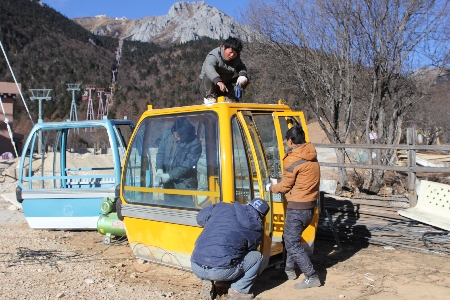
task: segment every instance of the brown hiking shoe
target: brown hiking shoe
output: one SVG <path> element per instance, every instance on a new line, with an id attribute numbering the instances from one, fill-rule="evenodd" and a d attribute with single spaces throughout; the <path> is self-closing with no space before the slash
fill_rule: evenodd
<path id="1" fill-rule="evenodd" d="M 241 300 L 254 299 L 254 295 L 252 294 L 247 294 L 238 292 L 230 288 L 229 290 L 228 288 L 228 299 L 237 300 Z"/>
<path id="2" fill-rule="evenodd" d="M 313 287 L 317 287 L 321 286 L 321 283 L 317 275 L 313 275 L 311 276 L 306 276 L 306 277 L 302 282 L 294 284 L 294 288 L 297 289 L 304 289 Z"/>
<path id="3" fill-rule="evenodd" d="M 209 280 L 202 280 L 202 287 L 200 295 L 200 299 L 203 300 L 213 300 L 215 297 L 215 290 L 214 286 L 213 281 Z"/>

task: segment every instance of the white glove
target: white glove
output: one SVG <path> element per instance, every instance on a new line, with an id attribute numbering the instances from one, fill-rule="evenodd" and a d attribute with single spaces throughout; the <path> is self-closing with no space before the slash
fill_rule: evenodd
<path id="1" fill-rule="evenodd" d="M 162 169 L 158 169 L 156 172 L 155 178 L 156 177 L 161 177 L 163 174 L 164 173 Z"/>
<path id="2" fill-rule="evenodd" d="M 268 183 L 267 185 L 266 183 L 265 190 L 268 192 L 270 192 L 270 189 L 272 185 L 272 183 Z"/>
<path id="3" fill-rule="evenodd" d="M 161 176 L 161 178 L 163 182 L 164 183 L 168 182 L 170 179 L 170 175 L 167 173 L 163 173 Z"/>
<path id="4" fill-rule="evenodd" d="M 236 82 L 236 85 L 242 86 L 241 87 L 247 83 L 248 79 L 244 76 L 239 76 Z"/>

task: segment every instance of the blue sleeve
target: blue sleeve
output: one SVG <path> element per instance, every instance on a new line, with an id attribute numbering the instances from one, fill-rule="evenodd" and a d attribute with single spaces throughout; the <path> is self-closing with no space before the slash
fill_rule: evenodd
<path id="1" fill-rule="evenodd" d="M 196 218 L 198 226 L 204 227 L 207 222 L 211 216 L 213 210 L 216 205 L 212 205 L 208 206 L 199 211 Z"/>

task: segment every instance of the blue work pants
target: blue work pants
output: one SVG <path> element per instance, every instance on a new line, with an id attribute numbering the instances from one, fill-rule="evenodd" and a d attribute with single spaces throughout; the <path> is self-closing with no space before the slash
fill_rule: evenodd
<path id="1" fill-rule="evenodd" d="M 223 281 L 232 281 L 231 288 L 238 292 L 248 294 L 257 276 L 262 260 L 262 256 L 260 252 L 256 251 L 250 251 L 243 259 L 242 261 L 235 266 L 228 268 L 214 268 L 205 266 L 201 266 L 193 262 L 191 264 L 193 273 L 202 280 Z"/>

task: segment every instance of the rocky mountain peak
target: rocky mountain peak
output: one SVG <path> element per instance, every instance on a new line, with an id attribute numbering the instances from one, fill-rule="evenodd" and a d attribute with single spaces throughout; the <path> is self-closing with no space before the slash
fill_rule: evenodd
<path id="1" fill-rule="evenodd" d="M 145 42 L 153 42 L 161 44 L 183 43 L 203 37 L 208 37 L 214 39 L 223 39 L 229 36 L 237 36 L 246 42 L 250 38 L 244 34 L 239 23 L 226 14 L 202 1 L 198 2 L 187 2 L 181 1 L 173 4 L 170 8 L 167 15 L 157 16 L 151 16 L 132 20 L 120 19 L 114 19 L 106 17 L 98 18 L 91 17 L 87 18 L 80 18 L 72 19 L 76 22 L 97 35 L 110 36 Z"/>

